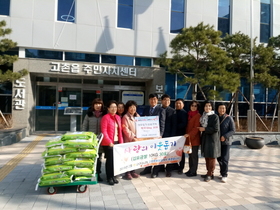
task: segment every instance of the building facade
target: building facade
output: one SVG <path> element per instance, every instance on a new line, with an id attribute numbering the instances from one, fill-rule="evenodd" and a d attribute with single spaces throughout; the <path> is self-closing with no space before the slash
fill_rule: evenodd
<path id="1" fill-rule="evenodd" d="M 180 78 L 167 72 L 162 68 L 154 64 L 154 59 L 169 49 L 169 43 L 180 31 L 184 27 L 195 26 L 201 22 L 215 26 L 217 30 L 230 34 L 240 31 L 250 36 L 251 22 L 254 28 L 253 37 L 258 37 L 258 42 L 267 42 L 269 37 L 280 35 L 280 0 L 113 0 L 0 0 L 0 21 L 5 20 L 7 24 L 13 31 L 7 38 L 17 42 L 18 46 L 14 51 L 20 58 L 13 66 L 13 71 L 18 71 L 24 68 L 29 71 L 29 75 L 15 82 L 0 93 L 1 103 L 1 109 L 3 113 L 12 113 L 14 126 L 26 126 L 29 134 L 35 131 L 68 131 L 70 126 L 70 116 L 64 113 L 65 107 L 82 107 L 83 115 L 77 116 L 77 130 L 79 130 L 84 114 L 94 98 L 99 97 L 106 102 L 111 99 L 125 102 L 130 99 L 136 100 L 139 105 L 146 105 L 148 101 L 148 93 L 155 92 L 160 94 L 167 93 L 174 99 L 181 97 L 187 101 L 191 99 L 191 90 L 188 94 L 189 84 L 179 85 Z M 256 107 L 260 106 L 259 110 L 264 113 L 273 98 L 275 91 L 255 85 Z M 244 80 L 241 89 L 245 95 L 249 95 L 249 84 Z M 231 93 L 224 93 L 223 100 L 230 101 Z M 240 107 L 248 108 L 241 97 Z M 249 16 L 252 8 L 253 16 Z"/>

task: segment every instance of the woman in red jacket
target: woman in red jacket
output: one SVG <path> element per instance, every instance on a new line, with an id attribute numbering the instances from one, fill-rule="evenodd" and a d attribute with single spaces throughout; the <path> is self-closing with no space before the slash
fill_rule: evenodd
<path id="1" fill-rule="evenodd" d="M 107 108 L 108 110 L 108 114 L 104 115 L 101 121 L 101 132 L 104 134 L 101 144 L 103 147 L 105 154 L 106 162 L 105 166 L 106 170 L 107 180 L 110 185 L 118 184 L 118 180 L 114 176 L 113 154 L 113 148 L 114 144 L 124 143 L 123 142 L 122 132 L 121 121 L 121 117 L 116 114 L 117 110 L 117 102 L 115 101 L 110 101 L 108 104 Z"/>
<path id="2" fill-rule="evenodd" d="M 187 146 L 191 141 L 192 148 L 192 152 L 189 156 L 189 170 L 185 173 L 187 177 L 197 176 L 198 161 L 199 157 L 198 158 L 198 153 L 200 142 L 200 132 L 198 128 L 199 126 L 200 128 L 200 118 L 201 116 L 198 110 L 199 110 L 199 104 L 197 101 L 193 100 L 190 105 L 190 110 L 188 113 L 188 122 L 186 132 L 187 134 L 183 135 L 187 138 L 186 141 Z"/>

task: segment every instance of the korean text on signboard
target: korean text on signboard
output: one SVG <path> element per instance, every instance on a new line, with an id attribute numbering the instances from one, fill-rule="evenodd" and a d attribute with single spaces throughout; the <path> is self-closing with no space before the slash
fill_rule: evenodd
<path id="1" fill-rule="evenodd" d="M 23 110 L 25 106 L 25 78 L 21 78 L 19 79 L 14 81 L 13 90 L 14 88 L 14 109 L 17 110 Z"/>
<path id="2" fill-rule="evenodd" d="M 102 75 L 109 75 L 122 76 L 126 77 L 127 76 L 131 76 L 136 77 L 137 75 L 137 68 L 129 67 L 114 66 L 100 65 L 96 65 L 84 64 L 80 66 L 80 64 L 74 63 L 69 63 L 51 62 L 52 67 L 51 67 L 50 71 L 52 72 L 67 73 L 77 74 L 81 72 L 84 72 L 85 74 Z"/>
<path id="3" fill-rule="evenodd" d="M 137 138 L 149 138 L 160 137 L 159 117 L 160 116 L 147 116 L 145 117 L 135 117 L 136 134 Z"/>
<path id="4" fill-rule="evenodd" d="M 113 150 L 114 148 L 114 173 L 115 175 L 119 174 L 136 169 L 149 166 L 166 164 L 180 162 L 182 155 L 182 151 L 185 141 L 185 136 L 175 136 L 177 137 L 164 138 L 152 140 L 140 141 L 121 144 L 114 145 Z"/>

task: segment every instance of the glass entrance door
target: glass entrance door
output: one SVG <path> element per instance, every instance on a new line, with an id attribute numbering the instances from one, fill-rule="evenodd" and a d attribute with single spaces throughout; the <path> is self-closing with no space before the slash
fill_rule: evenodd
<path id="1" fill-rule="evenodd" d="M 58 131 L 70 131 L 70 125 L 71 119 L 70 121 L 71 116 L 69 115 L 64 115 L 64 109 L 67 107 L 82 107 L 81 100 L 81 90 L 82 89 L 78 88 L 58 87 L 59 92 L 58 97 L 58 106 L 57 110 L 58 115 L 56 124 L 57 130 Z M 82 115 L 77 115 L 76 118 L 76 130 L 80 132 L 80 127 Z"/>
<path id="2" fill-rule="evenodd" d="M 119 91 L 103 91 L 102 97 L 105 107 L 110 100 L 114 100 L 118 102 L 120 100 L 120 96 Z"/>
<path id="3" fill-rule="evenodd" d="M 53 131 L 55 130 L 55 126 L 56 106 L 56 86 L 37 86 L 36 106 L 35 107 L 35 130 L 38 131 Z"/>

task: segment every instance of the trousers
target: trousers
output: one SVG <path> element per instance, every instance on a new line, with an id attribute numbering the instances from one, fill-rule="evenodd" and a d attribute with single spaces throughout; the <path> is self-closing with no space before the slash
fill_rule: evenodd
<path id="1" fill-rule="evenodd" d="M 216 159 L 214 158 L 205 158 L 206 163 L 207 175 L 207 176 L 211 176 L 214 175 L 215 165 Z"/>
<path id="2" fill-rule="evenodd" d="M 222 176 L 223 177 L 227 177 L 228 175 L 228 166 L 230 155 L 230 145 L 221 145 L 221 156 L 217 158 L 218 164 L 219 162 L 220 169 L 220 173 Z"/>
<path id="3" fill-rule="evenodd" d="M 105 166 L 106 172 L 107 180 L 114 177 L 114 173 L 113 156 L 113 147 L 107 146 L 103 146 L 104 151 L 106 160 Z"/>
<path id="4" fill-rule="evenodd" d="M 198 155 L 199 146 L 192 146 L 192 153 L 187 155 L 189 155 L 188 161 L 189 159 L 189 170 L 188 172 L 192 174 L 196 174 L 197 173 L 198 165 L 199 156 Z"/>

